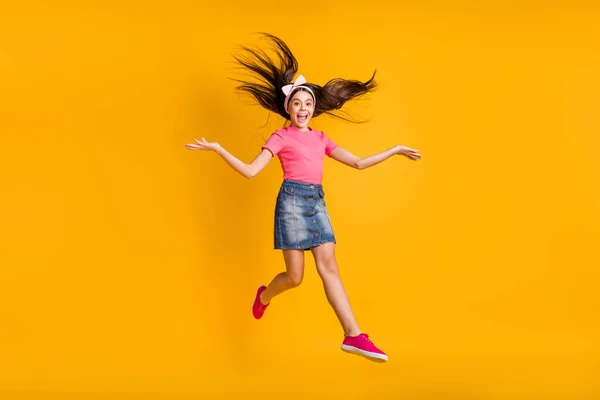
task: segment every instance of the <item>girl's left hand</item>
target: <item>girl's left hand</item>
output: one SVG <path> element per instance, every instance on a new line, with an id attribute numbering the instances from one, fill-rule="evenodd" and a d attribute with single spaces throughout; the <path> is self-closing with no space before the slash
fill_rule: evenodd
<path id="1" fill-rule="evenodd" d="M 413 149 L 405 146 L 399 145 L 397 146 L 396 147 L 396 154 L 398 155 L 402 155 L 412 160 L 417 160 L 421 158 L 422 157 L 418 150 Z"/>

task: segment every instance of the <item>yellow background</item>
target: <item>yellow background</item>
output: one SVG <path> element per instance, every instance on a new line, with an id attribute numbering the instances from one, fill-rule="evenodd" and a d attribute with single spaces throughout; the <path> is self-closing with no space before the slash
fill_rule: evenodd
<path id="1" fill-rule="evenodd" d="M 219 399 L 223 398 L 403 399 L 600 399 L 600 163 L 596 154 L 600 143 L 600 8 L 591 2 L 526 1 L 458 2 L 318 1 L 295 2 L 199 1 L 140 2 L 116 1 L 4 2 L 0 5 L 0 222 L 0 399 Z M 365 80 L 377 68 L 380 90 L 348 108 L 371 121 L 358 126 L 319 116 L 312 125 L 361 157 L 401 144 L 421 149 L 423 160 L 414 162 L 398 157 L 362 172 L 325 160 L 325 196 L 338 240 L 337 257 L 359 324 L 390 357 L 388 364 L 375 364 L 339 351 L 343 333 L 326 301 L 312 258 L 307 257 L 304 285 L 276 299 L 261 322 L 253 320 L 250 309 L 256 288 L 284 268 L 281 253 L 272 250 L 272 213 L 282 174 L 276 158 L 255 180 L 244 180 L 214 154 L 184 150 L 194 136 L 216 141 L 245 161 L 253 160 L 267 136 L 283 122 L 234 91 L 232 54 L 238 45 L 264 44 L 254 32 L 271 32 L 288 42 L 308 80 L 322 85 L 333 76 Z"/>

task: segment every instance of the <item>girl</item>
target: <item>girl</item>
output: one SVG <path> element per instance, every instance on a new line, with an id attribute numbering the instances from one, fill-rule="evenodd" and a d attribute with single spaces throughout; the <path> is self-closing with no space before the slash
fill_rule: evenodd
<path id="1" fill-rule="evenodd" d="M 274 216 L 274 248 L 282 250 L 286 270 L 275 276 L 268 286 L 260 286 L 256 293 L 252 310 L 254 318 L 260 319 L 274 297 L 301 284 L 304 272 L 304 251 L 310 250 L 323 283 L 326 296 L 344 330 L 344 339 L 341 347 L 344 351 L 364 356 L 374 361 L 383 362 L 388 360 L 387 355 L 373 344 L 367 335 L 361 331 L 356 321 L 340 278 L 335 255 L 336 241 L 324 199 L 325 193 L 321 184 L 323 175 L 322 170 L 325 155 L 350 167 L 361 170 L 380 163 L 394 155 L 401 155 L 415 161 L 421 158 L 419 151 L 403 146 L 396 146 L 377 154 L 362 159 L 340 147 L 322 132 L 309 127 L 310 119 L 325 113 L 350 121 L 348 118 L 335 114 L 345 103 L 375 89 L 374 75 L 365 83 L 355 80 L 333 79 L 323 86 L 307 83 L 302 74 L 292 81 L 298 70 L 298 63 L 285 43 L 275 36 L 264 34 L 274 44 L 273 48 L 279 59 L 277 64 L 263 51 L 244 47 L 245 54 L 233 57 L 243 66 L 258 75 L 260 83 L 241 81 L 237 89 L 251 94 L 264 108 L 277 113 L 290 122 L 289 126 L 273 132 L 250 165 L 242 162 L 217 143 L 194 139 L 195 143 L 186 145 L 187 149 L 214 151 L 231 167 L 246 178 L 252 178 L 262 171 L 274 156 L 278 157 L 284 174 L 282 183 L 277 197 Z"/>

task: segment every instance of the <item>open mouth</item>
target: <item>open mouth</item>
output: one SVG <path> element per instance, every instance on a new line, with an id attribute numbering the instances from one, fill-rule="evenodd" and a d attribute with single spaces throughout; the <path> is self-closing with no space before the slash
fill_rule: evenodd
<path id="1" fill-rule="evenodd" d="M 306 113 L 298 113 L 297 116 L 297 120 L 302 123 L 307 121 L 308 119 L 308 114 Z"/>

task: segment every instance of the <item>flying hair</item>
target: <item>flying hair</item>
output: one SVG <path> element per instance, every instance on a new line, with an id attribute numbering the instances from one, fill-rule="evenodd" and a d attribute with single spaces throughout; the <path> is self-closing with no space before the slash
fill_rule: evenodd
<path id="1" fill-rule="evenodd" d="M 289 121 L 290 117 L 285 108 L 286 94 L 283 89 L 286 86 L 294 84 L 294 78 L 298 72 L 298 62 L 285 42 L 276 36 L 266 33 L 261 33 L 270 43 L 275 55 L 274 59 L 269 56 L 264 49 L 241 46 L 241 52 L 232 56 L 241 66 L 250 72 L 250 77 L 255 77 L 255 81 L 232 79 L 240 84 L 235 89 L 251 95 L 263 108 L 276 113 Z M 342 108 L 346 102 L 356 99 L 376 89 L 377 85 L 374 79 L 376 72 L 374 70 L 372 77 L 364 82 L 339 78 L 332 79 L 322 86 L 314 83 L 306 82 L 299 86 L 294 86 L 289 92 L 289 100 L 299 90 L 303 90 L 315 97 L 315 106 L 313 118 L 324 113 L 349 122 L 361 122 L 344 115 Z"/>

